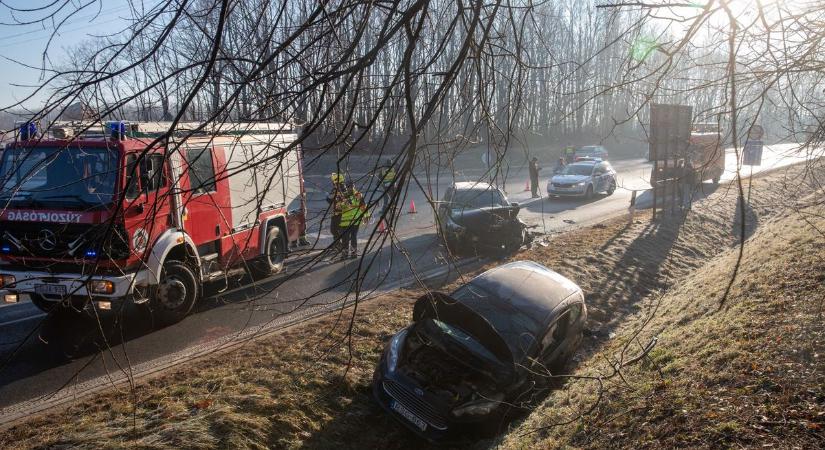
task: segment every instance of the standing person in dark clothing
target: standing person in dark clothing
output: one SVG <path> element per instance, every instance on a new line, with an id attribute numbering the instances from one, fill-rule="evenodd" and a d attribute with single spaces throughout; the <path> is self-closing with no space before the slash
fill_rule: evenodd
<path id="1" fill-rule="evenodd" d="M 530 181 L 532 194 L 532 198 L 539 198 L 538 192 L 539 172 L 542 168 L 538 166 L 538 159 L 534 156 L 530 163 L 529 168 Z"/>
<path id="2" fill-rule="evenodd" d="M 331 173 L 332 189 L 326 200 L 332 207 L 332 213 L 330 223 L 330 231 L 333 238 L 334 246 L 332 249 L 336 254 L 344 247 L 341 241 L 342 231 L 340 224 L 341 220 L 341 210 L 337 207 L 344 197 L 346 188 L 344 185 L 344 176 L 339 173 Z"/>

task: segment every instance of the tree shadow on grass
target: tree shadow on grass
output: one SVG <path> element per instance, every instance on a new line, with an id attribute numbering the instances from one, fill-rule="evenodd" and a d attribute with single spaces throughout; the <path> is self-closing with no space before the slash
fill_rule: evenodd
<path id="1" fill-rule="evenodd" d="M 607 339 L 612 331 L 628 317 L 639 309 L 639 301 L 657 290 L 668 287 L 666 276 L 669 271 L 666 265 L 672 249 L 681 232 L 681 216 L 666 214 L 657 221 L 643 224 L 629 223 L 603 244 L 596 255 L 590 257 L 592 263 L 599 267 L 599 271 L 593 276 L 580 280 L 588 307 L 588 329 L 593 332 L 593 338 L 600 342 Z M 638 233 L 631 241 L 629 236 Z M 640 231 L 633 230 L 642 226 Z"/>

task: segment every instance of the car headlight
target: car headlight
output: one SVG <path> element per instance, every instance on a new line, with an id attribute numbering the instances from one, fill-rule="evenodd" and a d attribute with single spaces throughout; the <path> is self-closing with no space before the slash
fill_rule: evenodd
<path id="1" fill-rule="evenodd" d="M 389 372 L 393 372 L 396 368 L 400 355 L 402 346 L 405 338 L 408 332 L 408 329 L 403 329 L 392 338 L 389 345 L 387 360 L 387 367 Z"/>
<path id="2" fill-rule="evenodd" d="M 574 186 L 581 187 L 585 186 L 586 182 L 582 181 L 583 182 L 576 183 L 576 185 Z"/>
<path id="3" fill-rule="evenodd" d="M 469 402 L 462 405 L 452 410 L 452 415 L 456 417 L 469 416 L 481 416 L 489 414 L 497 407 L 500 405 L 504 397 L 502 393 L 499 393 L 491 397 Z"/>
<path id="4" fill-rule="evenodd" d="M 90 293 L 97 294 L 108 294 L 110 295 L 114 293 L 114 286 L 112 282 L 107 280 L 92 280 L 87 283 L 87 289 Z"/>
<path id="5" fill-rule="evenodd" d="M 10 285 L 16 284 L 16 280 L 15 276 L 7 274 L 0 274 L 0 288 L 6 287 Z"/>

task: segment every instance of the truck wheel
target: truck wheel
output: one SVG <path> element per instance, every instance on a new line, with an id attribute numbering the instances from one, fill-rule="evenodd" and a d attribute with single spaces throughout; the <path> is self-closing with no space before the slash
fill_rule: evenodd
<path id="1" fill-rule="evenodd" d="M 590 184 L 587 188 L 586 192 L 585 197 L 586 200 L 590 200 L 593 198 L 594 194 L 593 186 L 591 185 Z"/>
<path id="2" fill-rule="evenodd" d="M 183 262 L 174 260 L 165 262 L 161 272 L 160 281 L 152 300 L 153 312 L 154 316 L 161 325 L 169 325 L 181 321 L 192 309 L 198 297 L 199 283 L 192 269 Z"/>
<path id="3" fill-rule="evenodd" d="M 260 279 L 281 272 L 284 267 L 284 261 L 286 257 L 287 249 L 286 240 L 279 227 L 275 226 L 268 230 L 265 242 L 265 254 L 259 259 L 250 263 L 249 268 L 250 273 L 254 279 Z"/>
<path id="4" fill-rule="evenodd" d="M 714 185 L 718 185 L 720 182 L 720 178 L 722 178 L 718 175 L 712 179 L 712 181 Z"/>

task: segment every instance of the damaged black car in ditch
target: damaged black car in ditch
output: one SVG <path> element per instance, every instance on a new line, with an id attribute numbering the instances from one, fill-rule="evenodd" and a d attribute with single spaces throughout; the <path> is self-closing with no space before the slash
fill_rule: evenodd
<path id="1" fill-rule="evenodd" d="M 561 373 L 580 344 L 587 312 L 582 291 L 574 282 L 541 265 L 527 260 L 507 264 L 483 273 L 450 294 L 430 293 L 418 299 L 414 307 L 412 323 L 391 338 L 376 369 L 373 380 L 373 393 L 378 403 L 397 420 L 421 436 L 433 442 L 448 442 L 465 439 L 468 433 L 498 426 L 502 419 L 528 407 L 551 385 L 551 374 Z"/>
<path id="2" fill-rule="evenodd" d="M 486 183 L 476 182 L 458 182 L 447 188 L 442 200 L 438 202 L 437 217 L 439 233 L 443 242 L 451 253 L 473 252 L 478 253 L 490 253 L 499 255 L 512 253 L 529 241 L 530 236 L 527 230 L 527 225 L 518 218 L 520 208 L 518 203 L 508 203 L 505 195 L 497 188 Z"/>

